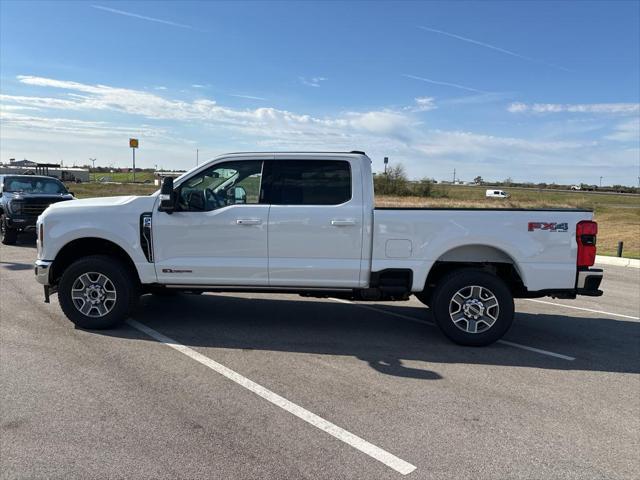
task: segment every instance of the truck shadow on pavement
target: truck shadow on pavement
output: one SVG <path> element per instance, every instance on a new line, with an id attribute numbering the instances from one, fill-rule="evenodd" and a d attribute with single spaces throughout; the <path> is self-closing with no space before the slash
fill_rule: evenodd
<path id="1" fill-rule="evenodd" d="M 380 305 L 380 313 L 354 305 L 285 296 L 276 298 L 256 297 L 252 298 L 223 295 L 179 295 L 164 298 L 146 295 L 141 298 L 141 305 L 132 318 L 185 345 L 193 347 L 275 351 L 356 357 L 368 363 L 371 368 L 386 375 L 426 380 L 436 380 L 442 378 L 436 371 L 408 366 L 405 362 L 422 362 L 438 364 L 466 364 L 631 373 L 640 373 L 637 347 L 640 336 L 640 323 L 601 318 L 540 314 L 518 313 L 513 327 L 504 339 L 576 357 L 574 361 L 551 357 L 501 344 L 478 348 L 458 346 L 450 342 L 435 327 L 390 316 L 384 310 L 431 322 L 429 309 L 402 304 Z M 149 341 L 155 341 L 128 325 L 118 329 L 94 333 Z"/>
<path id="2" fill-rule="evenodd" d="M 33 264 L 21 263 L 14 262 L 0 261 L 0 267 L 5 269 L 14 271 L 25 270 L 29 270 L 34 269 Z"/>

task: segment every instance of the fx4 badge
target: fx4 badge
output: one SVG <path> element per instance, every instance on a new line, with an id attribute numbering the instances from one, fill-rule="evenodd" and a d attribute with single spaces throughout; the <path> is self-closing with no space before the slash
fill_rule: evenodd
<path id="1" fill-rule="evenodd" d="M 532 232 L 538 230 L 554 232 L 568 232 L 568 223 L 544 222 L 528 222 L 528 231 Z"/>
<path id="2" fill-rule="evenodd" d="M 192 273 L 192 270 L 182 269 L 177 269 L 163 268 L 162 271 L 164 273 Z"/>

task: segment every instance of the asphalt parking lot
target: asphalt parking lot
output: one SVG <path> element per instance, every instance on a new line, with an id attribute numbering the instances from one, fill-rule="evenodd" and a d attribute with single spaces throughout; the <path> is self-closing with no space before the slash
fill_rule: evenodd
<path id="1" fill-rule="evenodd" d="M 145 296 L 130 323 L 118 330 L 99 332 L 76 330 L 61 312 L 54 296 L 50 305 L 43 304 L 42 287 L 33 280 L 34 242 L 25 236 L 16 247 L 0 246 L 0 363 L 1 375 L 0 478 L 213 478 L 484 479 L 539 478 L 594 479 L 639 478 L 640 462 L 640 269 L 605 266 L 604 297 L 565 301 L 549 299 L 517 301 L 516 322 L 502 343 L 483 348 L 465 348 L 450 343 L 430 323 L 430 312 L 415 299 L 403 303 L 364 304 L 286 295 L 229 294 L 185 295 L 163 298 Z"/>

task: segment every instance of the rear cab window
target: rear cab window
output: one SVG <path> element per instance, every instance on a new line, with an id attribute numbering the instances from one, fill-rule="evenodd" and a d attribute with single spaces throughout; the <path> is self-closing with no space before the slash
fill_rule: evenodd
<path id="1" fill-rule="evenodd" d="M 352 176 L 349 162 L 341 160 L 275 160 L 270 165 L 268 193 L 269 204 L 277 205 L 338 205 L 349 201 L 352 197 Z"/>

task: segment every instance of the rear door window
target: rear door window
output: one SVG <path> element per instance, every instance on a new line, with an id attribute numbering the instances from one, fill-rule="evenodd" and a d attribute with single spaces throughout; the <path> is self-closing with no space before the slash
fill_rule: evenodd
<path id="1" fill-rule="evenodd" d="M 351 199 L 352 189 L 350 164 L 346 161 L 320 160 L 276 160 L 272 165 L 271 177 L 272 181 L 269 190 L 269 203 L 276 205 L 336 205 L 344 203 Z"/>

